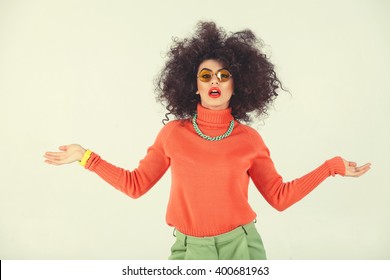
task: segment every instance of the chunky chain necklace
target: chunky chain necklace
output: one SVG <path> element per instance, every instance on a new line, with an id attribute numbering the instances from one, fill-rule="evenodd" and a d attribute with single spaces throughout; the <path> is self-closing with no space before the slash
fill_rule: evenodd
<path id="1" fill-rule="evenodd" d="M 197 114 L 195 114 L 192 120 L 192 123 L 195 130 L 199 136 L 206 140 L 211 141 L 218 141 L 223 139 L 227 137 L 232 133 L 234 126 L 234 119 L 231 121 L 228 130 L 223 134 L 218 136 L 212 137 L 209 136 L 202 133 L 196 122 L 197 116 Z"/>

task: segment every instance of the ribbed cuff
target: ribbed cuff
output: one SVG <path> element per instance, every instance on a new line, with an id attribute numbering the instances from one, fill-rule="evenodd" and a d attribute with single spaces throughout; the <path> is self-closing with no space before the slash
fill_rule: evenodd
<path id="1" fill-rule="evenodd" d="M 331 175 L 334 176 L 337 174 L 343 176 L 345 176 L 346 169 L 345 166 L 343 159 L 339 156 L 338 156 L 326 161 L 327 165 L 328 165 L 329 169 Z"/>
<path id="2" fill-rule="evenodd" d="M 93 168 L 96 163 L 96 162 L 100 160 L 100 156 L 93 152 L 92 152 L 89 158 L 84 167 L 87 169 L 91 170 L 91 172 Z"/>

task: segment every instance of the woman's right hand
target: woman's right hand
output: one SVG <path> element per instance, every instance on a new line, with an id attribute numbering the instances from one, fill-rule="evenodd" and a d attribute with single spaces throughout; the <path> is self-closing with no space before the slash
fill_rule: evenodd
<path id="1" fill-rule="evenodd" d="M 78 144 L 72 144 L 70 145 L 64 145 L 59 147 L 60 152 L 46 152 L 44 155 L 45 159 L 46 157 L 45 163 L 55 165 L 60 165 L 72 163 L 76 161 L 80 161 L 82 158 L 86 150 L 81 146 Z"/>

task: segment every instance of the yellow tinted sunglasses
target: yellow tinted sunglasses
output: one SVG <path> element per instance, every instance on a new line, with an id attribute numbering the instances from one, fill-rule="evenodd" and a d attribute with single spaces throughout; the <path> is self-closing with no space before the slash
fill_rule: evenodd
<path id="1" fill-rule="evenodd" d="M 213 75 L 215 74 L 219 81 L 220 82 L 225 82 L 229 80 L 232 76 L 232 74 L 226 69 L 221 69 L 219 70 L 215 73 L 213 73 L 213 71 L 207 68 L 203 68 L 199 73 L 197 77 L 198 77 L 200 81 L 205 82 L 210 82 L 212 78 Z"/>

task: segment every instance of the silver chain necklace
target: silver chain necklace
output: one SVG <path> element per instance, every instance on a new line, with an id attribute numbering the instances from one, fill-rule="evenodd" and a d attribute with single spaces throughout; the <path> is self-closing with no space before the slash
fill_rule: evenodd
<path id="1" fill-rule="evenodd" d="M 196 121 L 197 119 L 197 114 L 195 114 L 192 120 L 192 123 L 195 130 L 199 136 L 206 140 L 211 141 L 218 141 L 223 139 L 227 137 L 232 133 L 234 126 L 234 119 L 231 121 L 228 129 L 224 134 L 217 136 L 213 137 L 203 134 L 199 127 L 198 126 Z"/>

